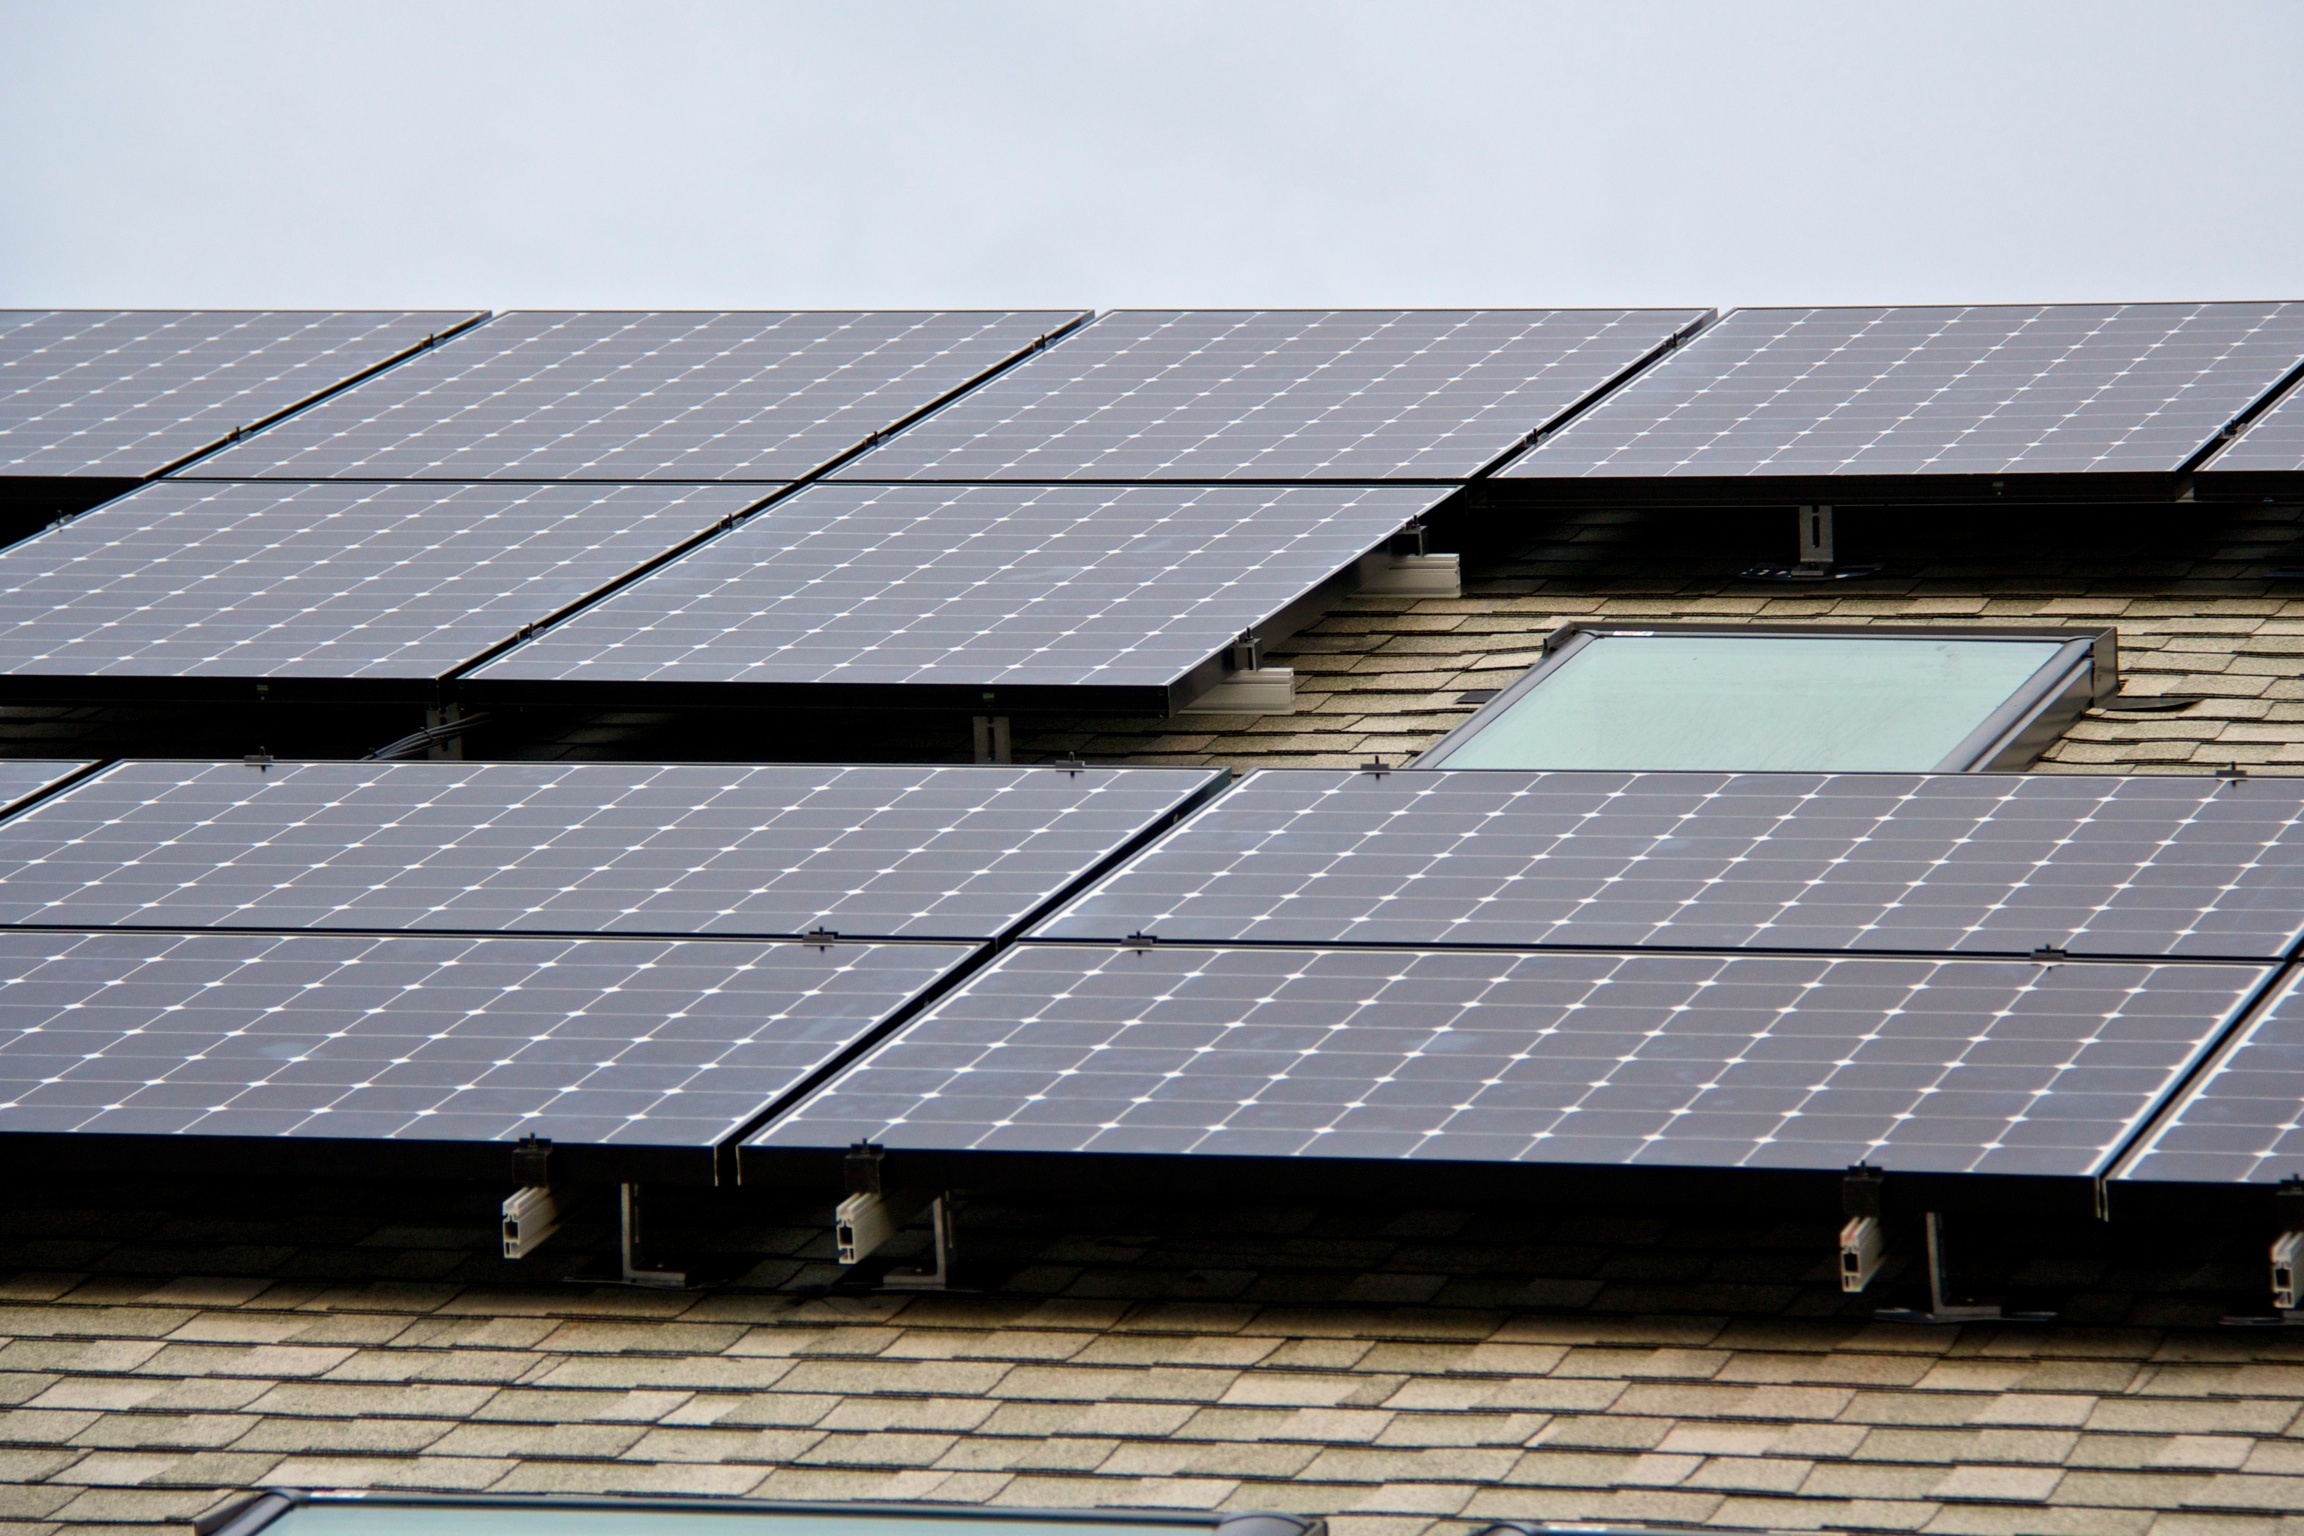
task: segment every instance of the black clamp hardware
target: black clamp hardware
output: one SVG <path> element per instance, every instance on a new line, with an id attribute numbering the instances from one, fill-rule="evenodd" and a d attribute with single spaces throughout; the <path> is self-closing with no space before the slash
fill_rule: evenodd
<path id="1" fill-rule="evenodd" d="M 859 1142 L 852 1145 L 844 1160 L 845 1193 L 852 1196 L 863 1195 L 877 1196 L 884 1193 L 885 1173 L 885 1150 L 879 1146 L 868 1142 Z"/>
<path id="2" fill-rule="evenodd" d="M 526 1136 L 515 1145 L 512 1155 L 512 1169 L 514 1181 L 522 1187 L 545 1187 L 551 1183 L 548 1166 L 553 1144 L 549 1138 Z"/>
<path id="3" fill-rule="evenodd" d="M 1881 1217 L 1883 1209 L 1884 1170 L 1872 1165 L 1860 1163 L 1848 1167 L 1842 1182 L 1842 1204 L 1844 1218 Z"/>
<path id="4" fill-rule="evenodd" d="M 2066 961 L 2069 957 L 2065 948 L 2049 945 L 2035 947 L 2029 954 L 2030 960 L 2037 963 L 2050 964 Z"/>

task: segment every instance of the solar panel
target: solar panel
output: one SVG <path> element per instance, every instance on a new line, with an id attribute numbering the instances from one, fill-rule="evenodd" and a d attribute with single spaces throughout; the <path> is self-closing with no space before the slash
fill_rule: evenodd
<path id="1" fill-rule="evenodd" d="M 94 765 L 83 761 L 37 759 L 0 759 L 0 814 L 36 794 Z"/>
<path id="2" fill-rule="evenodd" d="M 0 932 L 0 1134 L 71 1133 L 499 1142 L 530 1135 L 590 1145 L 708 1147 L 723 1139 L 971 955 L 969 948 L 937 945 L 831 945 L 391 936 L 26 932 Z"/>
<path id="3" fill-rule="evenodd" d="M 816 487 L 781 503 L 475 672 L 475 683 L 616 681 L 729 685 L 833 683 L 1170 687 L 1247 629 L 1265 623 L 1437 503 L 1443 493 L 1423 488 Z"/>
<path id="4" fill-rule="evenodd" d="M 368 371 L 477 317 L 451 312 L 0 311 L 0 475 L 142 478 Z"/>
<path id="5" fill-rule="evenodd" d="M 197 466 L 203 478 L 528 479 L 789 481 L 799 479 L 1079 319 L 1072 313 L 764 312 L 528 312 L 503 315 L 434 354 Z"/>
<path id="6" fill-rule="evenodd" d="M 0 825 L 0 923 L 85 928 L 124 926 L 786 936 L 827 929 L 852 938 L 994 939 L 1222 780 L 1215 770 L 586 764 L 326 763 L 270 766 L 145 762 L 118 765 Z"/>
<path id="7" fill-rule="evenodd" d="M 2254 966 L 1805 957 L 1024 946 L 1013 949 L 751 1139 L 760 1148 L 844 1146 L 865 1139 L 893 1149 L 1435 1159 L 1471 1161 L 1839 1169 L 1862 1160 L 1893 1171 L 2083 1176 L 2097 1169 L 2206 1047 L 2270 968 Z"/>
<path id="8" fill-rule="evenodd" d="M 2304 303 L 1741 309 L 1503 471 L 1508 478 L 2174 473 L 2304 358 Z"/>
<path id="9" fill-rule="evenodd" d="M 2241 436 L 2205 465 L 2202 478 L 2212 480 L 2219 475 L 2258 474 L 2293 475 L 2304 471 L 2304 402 L 2304 387 L 2293 388 L 2274 407 L 2249 426 Z"/>
<path id="10" fill-rule="evenodd" d="M 2194 777 L 1416 771 L 1381 774 L 1291 770 L 1259 773 L 1067 906 L 1036 931 L 1046 937 L 1117 940 L 1138 933 L 1198 942 L 1722 948 L 2024 954 L 2043 946 L 2103 956 L 2281 959 L 2304 934 L 2304 780 Z"/>
<path id="11" fill-rule="evenodd" d="M 751 504 L 756 494 L 743 487 L 460 486 L 204 483 L 173 480 L 152 485 L 0 552 L 0 674 L 15 677 L 193 677 L 435 680 Z"/>
<path id="12" fill-rule="evenodd" d="M 952 405 L 841 471 L 838 478 L 862 481 L 1207 480 L 1356 480 L 1469 477 L 1711 313 L 1698 310 L 1371 310 L 1367 311 L 1118 311 L 1103 316 L 1047 353 Z"/>
<path id="13" fill-rule="evenodd" d="M 2252 1183 L 2269 1184 L 2304 1175 L 2304 998 L 2304 971 L 2292 974 L 2221 1054 L 2213 1066 L 2166 1111 L 2117 1176 L 2125 1180 L 2213 1184 Z"/>

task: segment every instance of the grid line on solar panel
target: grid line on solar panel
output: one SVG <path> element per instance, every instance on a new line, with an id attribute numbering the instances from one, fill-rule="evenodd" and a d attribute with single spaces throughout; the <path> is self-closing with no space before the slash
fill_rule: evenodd
<path id="1" fill-rule="evenodd" d="M 845 1146 L 864 1139 L 895 1149 L 1280 1157 L 1438 1158 L 1467 1161 L 1839 1169 L 1862 1160 L 1892 1171 L 2084 1176 L 2096 1171 L 2196 1060 L 2272 967 L 2100 962 L 2054 965 L 1968 959 L 1094 948 L 1026 943 L 1005 954 L 748 1140 L 756 1147 Z"/>
<path id="2" fill-rule="evenodd" d="M 476 317 L 469 312 L 0 311 L 0 475 L 144 477 L 326 391 Z"/>
<path id="3" fill-rule="evenodd" d="M 1268 621 L 1435 505 L 1445 494 L 1428 488 L 1071 487 L 862 487 L 817 483 L 477 670 L 476 680 L 1171 686 L 1249 628 Z"/>
<path id="4" fill-rule="evenodd" d="M 2206 463 L 2203 475 L 2254 473 L 2287 474 L 2304 473 L 2304 383 L 2299 383 L 2244 431 L 2239 438 Z"/>
<path id="5" fill-rule="evenodd" d="M 2304 995 L 2304 971 L 2296 971 L 2275 990 L 2213 1062 L 2159 1118 L 2115 1176 L 2125 1181 L 2218 1184 L 2271 1184 L 2304 1175 Z"/>
<path id="6" fill-rule="evenodd" d="M 158 482 L 0 552 L 0 675 L 437 679 L 751 505 L 756 492 L 744 487 L 255 484 L 173 481 Z"/>
<path id="7" fill-rule="evenodd" d="M 797 481 L 1076 321 L 1064 312 L 526 312 L 501 315 L 449 345 L 195 466 L 203 478 L 540 479 Z"/>
<path id="8" fill-rule="evenodd" d="M 1506 478 L 1988 474 L 2175 473 L 2304 358 L 2304 303 L 2234 303 L 1738 310 L 1501 472 Z"/>
<path id="9" fill-rule="evenodd" d="M 694 941 L 0 931 L 0 1134 L 87 1133 L 503 1142 L 531 1134 L 570 1144 L 710 1146 L 724 1139 L 972 955 L 965 946 L 760 944 Z"/>
<path id="10" fill-rule="evenodd" d="M 120 764 L 0 825 L 0 923 L 82 928 L 122 926 L 799 936 L 823 927 L 850 938 L 996 938 L 1217 783 L 1217 770 L 571 764 L 350 763 L 252 766 L 146 762 Z"/>
<path id="11" fill-rule="evenodd" d="M 863 481 L 1203 480 L 1334 480 L 1469 477 L 1711 313 L 1703 310 L 1385 310 L 1381 311 L 1119 311 L 1106 314 L 1040 356 L 939 411 L 838 472 L 836 479 Z"/>
<path id="12" fill-rule="evenodd" d="M 1748 774 L 1459 771 L 1368 773 L 1286 770 L 1258 773 L 1038 925 L 1035 937 L 1110 941 L 1141 933 L 1175 941 L 1889 951 L 1911 953 L 2025 953 L 2042 946 L 2101 956 L 2282 959 L 2304 935 L 2304 783 L 2289 780 L 2057 775 Z"/>

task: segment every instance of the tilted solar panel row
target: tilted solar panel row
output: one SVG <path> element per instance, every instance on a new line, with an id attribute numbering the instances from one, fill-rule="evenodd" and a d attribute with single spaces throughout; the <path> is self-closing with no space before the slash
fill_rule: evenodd
<path id="1" fill-rule="evenodd" d="M 838 471 L 853 480 L 982 482 L 1463 481 L 1544 436 L 1503 472 L 1508 480 L 2174 475 L 2252 423 L 2210 472 L 2293 471 L 2296 405 L 2274 405 L 2304 359 L 2304 306 L 2276 303 L 1743 309 L 1705 330 L 1709 310 L 1119 311 L 1110 313 L 528 312 L 506 314 L 193 467 L 205 478 L 798 482 L 915 418 L 912 430 Z M 18 312 L 0 316 L 0 434 L 10 473 L 148 475 L 471 323 L 473 315 Z M 1037 349 L 1021 368 L 955 399 L 964 386 Z"/>
<path id="2" fill-rule="evenodd" d="M 249 1147 L 285 1136 L 374 1158 L 417 1151 L 483 1174 L 518 1136 L 544 1135 L 624 1177 L 726 1178 L 733 1139 L 744 1177 L 774 1182 L 857 1141 L 934 1156 L 1208 1160 L 1829 1173 L 1861 1160 L 1900 1174 L 2262 1181 L 2295 1155 L 2293 987 L 2273 988 L 2296 948 L 2295 833 L 2304 784 L 2100 778 L 1279 772 L 1257 776 L 1128 855 L 1220 785 L 1209 771 L 422 764 L 254 765 L 28 766 L 0 842 L 0 1137 Z M 1690 889 L 1746 913 L 1756 926 L 1679 932 Z M 2069 946 L 2011 953 L 2007 932 L 2062 922 Z M 1435 864 L 1495 855 L 1467 881 L 1425 887 Z M 1362 913 L 1405 891 L 1417 897 L 1372 930 Z"/>
<path id="3" fill-rule="evenodd" d="M 2304 1064 L 2269 1092 L 2247 1074 L 2285 1067 L 2291 988 L 2256 1012 L 2304 938 L 2304 784 L 2276 780 L 1461 772 L 1295 772 L 1256 774 L 1036 926 L 1023 943 L 746 1141 L 748 1178 L 792 1177 L 794 1162 L 863 1141 L 939 1161 L 949 1177 L 1025 1159 L 1239 1160 L 1832 1173 L 1861 1162 L 1906 1175 L 1995 1175 L 2037 1180 L 2235 1179 L 2304 1156 Z"/>
<path id="4" fill-rule="evenodd" d="M 628 700 L 1174 710 L 1222 678 L 1228 643 L 1270 629 L 1464 482 L 1508 461 L 1500 482 L 1747 480 L 1891 475 L 1914 486 L 1956 475 L 2174 475 L 2274 397 L 2304 356 L 2295 304 L 1739 312 L 1705 330 L 1703 311 L 1208 311 L 1065 314 L 526 313 L 489 318 L 190 466 L 201 485 L 155 486 L 0 554 L 0 677 L 19 699 L 287 699 L 311 692 L 433 697 L 459 680 L 469 703 L 595 704 Z M 268 344 L 334 387 L 345 317 L 189 316 L 128 328 L 146 352 L 188 325 L 208 351 Z M 26 327 L 22 369 L 74 378 L 98 364 Z M 165 370 L 125 345 L 118 353 L 141 412 L 166 414 Z M 2277 409 L 2225 456 L 2277 430 Z M 1260 494 L 1237 481 L 1301 482 Z"/>

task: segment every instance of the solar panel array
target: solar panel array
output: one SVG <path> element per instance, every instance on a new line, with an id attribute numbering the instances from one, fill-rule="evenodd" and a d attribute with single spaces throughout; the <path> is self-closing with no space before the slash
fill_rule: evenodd
<path id="1" fill-rule="evenodd" d="M 0 1135 L 91 1133 L 496 1144 L 530 1134 L 582 1145 L 709 1150 L 968 965 L 1050 900 L 1212 787 L 1218 776 L 1199 770 L 415 764 L 219 765 L 126 762 L 84 779 L 0 824 Z"/>
<path id="2" fill-rule="evenodd" d="M 2304 779 L 2207 777 L 1419 771 L 1380 774 L 1304 770 L 1260 773 L 1035 930 L 1039 937 L 1118 940 L 1137 932 L 1187 942 L 1561 945 L 2022 955 L 2042 946 L 2093 956 L 2280 960 L 2304 937 Z"/>
<path id="3" fill-rule="evenodd" d="M 198 465 L 202 477 L 288 479 L 705 481 L 790 482 L 803 477 L 1082 317 L 1068 312 L 762 312 L 525 312 L 505 314 L 443 349 Z"/>
<path id="4" fill-rule="evenodd" d="M 1461 1161 L 1838 1169 L 1862 1160 L 1896 1171 L 2084 1176 L 2106 1160 L 2226 1022 L 2269 967 L 2108 964 L 2053 966 L 1974 960 L 1188 948 L 1147 950 L 1026 945 L 1001 960 L 753 1139 L 762 1148 L 876 1142 L 893 1149 L 1450 1159 Z"/>
<path id="5" fill-rule="evenodd" d="M 862 481 L 1148 481 L 1465 479 L 1710 315 L 1702 310 L 1367 310 L 1359 311 L 1119 311 L 1106 314 L 1062 344 L 956 403 L 840 471 L 838 478 Z"/>
<path id="6" fill-rule="evenodd" d="M 1439 501 L 1441 493 L 1422 488 L 864 487 L 816 484 L 477 671 L 478 685 L 560 681 L 1167 686 L 1355 561 Z"/>
<path id="7" fill-rule="evenodd" d="M 143 762 L 118 765 L 0 826 L 0 925 L 417 930 L 789 937 L 829 928 L 844 937 L 990 940 L 1013 927 L 1097 864 L 1218 784 L 1218 770 L 580 764 L 316 763 L 264 767 Z"/>
<path id="8" fill-rule="evenodd" d="M 569 485 L 241 484 L 172 480 L 155 483 L 12 547 L 0 560 L 0 671 L 15 677 L 439 679 L 636 567 L 746 508 L 754 498 L 747 488 Z"/>
<path id="9" fill-rule="evenodd" d="M 2179 469 L 2304 360 L 2304 303 L 2221 303 L 1739 310 L 1502 472 L 1512 479 L 1991 475 L 2170 474 Z"/>
<path id="10" fill-rule="evenodd" d="M 459 937 L 0 931 L 0 1130 L 12 1135 L 68 1133 L 496 1142 L 537 1135 L 567 1144 L 711 1147 L 971 955 L 962 945 L 831 946 Z"/>
<path id="11" fill-rule="evenodd" d="M 1076 897 L 995 962 L 750 1137 L 753 1158 L 870 1140 L 892 1149 L 1831 1170 L 1862 1161 L 1894 1171 L 2087 1179 L 2109 1169 L 2222 1040 L 2304 937 L 2304 781 L 2079 777 L 1280 770 L 1256 774 Z"/>
<path id="12" fill-rule="evenodd" d="M 325 392 L 477 317 L 467 312 L 0 311 L 0 475 L 143 478 Z"/>

